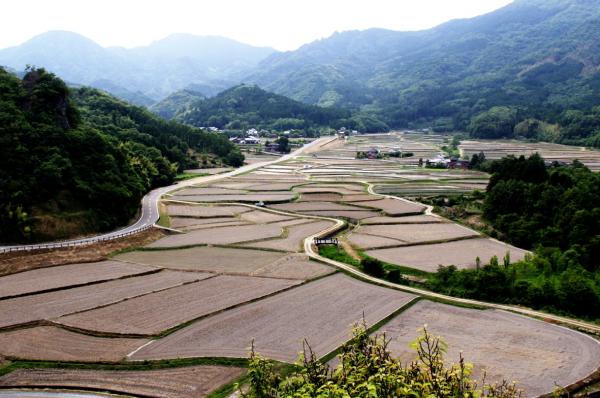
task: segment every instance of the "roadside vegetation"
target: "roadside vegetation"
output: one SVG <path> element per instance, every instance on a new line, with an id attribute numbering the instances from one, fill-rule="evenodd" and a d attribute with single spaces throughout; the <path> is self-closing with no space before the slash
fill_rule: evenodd
<path id="1" fill-rule="evenodd" d="M 478 384 L 472 377 L 472 366 L 461 356 L 456 364 L 447 364 L 444 359 L 446 345 L 440 338 L 432 336 L 426 329 L 422 329 L 421 334 L 412 345 L 416 352 L 417 360 L 403 365 L 400 360 L 392 357 L 385 336 L 370 336 L 365 324 L 353 328 L 352 337 L 342 348 L 339 356 L 339 365 L 334 369 L 320 362 L 308 344 L 304 343 L 304 351 L 300 358 L 298 369 L 289 374 L 283 375 L 276 371 L 271 363 L 252 350 L 249 363 L 248 388 L 240 390 L 240 396 L 247 398 L 265 398 L 286 396 L 303 397 L 376 397 L 425 396 L 466 398 L 475 397 L 496 397 L 508 398 L 521 396 L 520 390 L 513 384 L 504 381 L 494 385 L 487 385 L 484 380 Z"/>
<path id="2" fill-rule="evenodd" d="M 239 166 L 244 157 L 226 138 L 176 123 L 164 121 L 141 108 L 129 105 L 97 90 L 85 88 L 70 90 L 63 81 L 42 69 L 29 68 L 22 80 L 0 68 L 0 193 L 0 242 L 11 243 L 58 239 L 113 229 L 128 222 L 135 215 L 143 195 L 152 188 L 172 183 L 178 172 L 198 165 L 196 154 L 211 153 L 217 162 Z"/>

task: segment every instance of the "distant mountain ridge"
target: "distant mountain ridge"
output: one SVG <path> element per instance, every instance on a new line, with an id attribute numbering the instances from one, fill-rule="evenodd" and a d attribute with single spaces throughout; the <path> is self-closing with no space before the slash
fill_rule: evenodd
<path id="1" fill-rule="evenodd" d="M 219 81 L 219 88 L 223 89 L 235 83 L 227 83 L 235 76 L 246 73 L 260 61 L 276 50 L 265 47 L 256 47 L 218 36 L 197 36 L 185 34 L 174 34 L 145 46 L 128 49 L 117 47 L 104 48 L 93 41 L 78 34 L 64 31 L 52 31 L 37 36 L 18 46 L 0 50 L 0 65 L 19 71 L 24 70 L 26 64 L 43 67 L 72 84 L 87 85 L 103 89 L 134 103 L 148 105 L 192 84 L 210 86 Z"/>
<path id="2" fill-rule="evenodd" d="M 328 38 L 307 44 L 295 51 L 272 54 L 261 62 L 254 73 L 245 78 L 245 82 L 257 84 L 265 89 L 304 102 L 329 106 L 333 105 L 367 109 L 378 114 L 392 126 L 403 126 L 421 120 L 434 121 L 452 128 L 466 128 L 472 116 L 497 105 L 523 107 L 536 116 L 547 116 L 568 108 L 587 109 L 600 101 L 600 0 L 517 0 L 503 8 L 475 18 L 454 20 L 428 30 L 413 32 L 400 32 L 378 29 L 338 33 Z"/>

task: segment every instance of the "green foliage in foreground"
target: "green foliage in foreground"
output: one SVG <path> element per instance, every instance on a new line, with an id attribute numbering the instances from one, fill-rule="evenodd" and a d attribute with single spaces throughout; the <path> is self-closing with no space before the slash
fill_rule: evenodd
<path id="1" fill-rule="evenodd" d="M 480 387 L 471 377 L 472 365 L 465 362 L 461 355 L 457 364 L 448 365 L 444 363 L 446 344 L 423 329 L 422 334 L 413 344 L 417 354 L 417 361 L 404 365 L 397 359 L 392 357 L 387 347 L 389 341 L 383 336 L 370 336 L 365 325 L 354 328 L 351 340 L 342 347 L 337 368 L 331 370 L 328 365 L 320 362 L 307 344 L 301 357 L 299 369 L 290 375 L 283 376 L 274 371 L 272 363 L 263 358 L 252 350 L 250 359 L 248 376 L 249 386 L 246 391 L 241 392 L 241 396 L 246 398 L 305 397 L 337 397 L 341 398 L 370 397 L 452 397 L 460 398 L 491 397 L 505 398 L 518 397 L 522 394 L 514 385 L 505 382 L 495 385 L 486 385 L 484 380 Z"/>

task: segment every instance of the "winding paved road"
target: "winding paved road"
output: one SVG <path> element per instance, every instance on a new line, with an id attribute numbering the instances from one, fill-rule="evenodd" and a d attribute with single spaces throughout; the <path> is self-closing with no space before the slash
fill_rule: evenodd
<path id="1" fill-rule="evenodd" d="M 158 220 L 160 216 L 158 207 L 160 198 L 165 194 L 184 187 L 197 184 L 210 182 L 246 173 L 265 166 L 286 161 L 300 155 L 312 147 L 325 145 L 338 138 L 337 137 L 323 137 L 309 143 L 289 154 L 277 158 L 271 161 L 257 163 L 244 166 L 227 173 L 208 176 L 199 177 L 183 181 L 170 186 L 158 188 L 150 192 L 142 198 L 141 214 L 138 220 L 133 224 L 121 229 L 107 233 L 93 236 L 85 238 L 45 243 L 26 245 L 0 246 L 0 253 L 16 251 L 28 251 L 42 249 L 48 249 L 66 247 L 82 246 L 102 241 L 108 241 L 135 234 L 153 227 Z"/>

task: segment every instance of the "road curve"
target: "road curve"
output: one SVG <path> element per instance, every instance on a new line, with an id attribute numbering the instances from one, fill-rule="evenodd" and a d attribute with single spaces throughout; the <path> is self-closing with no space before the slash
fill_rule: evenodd
<path id="1" fill-rule="evenodd" d="M 4 253 L 16 251 L 28 251 L 42 249 L 49 249 L 67 247 L 83 246 L 102 241 L 108 241 L 135 234 L 153 227 L 160 217 L 159 210 L 159 200 L 163 195 L 178 189 L 195 184 L 211 182 L 246 173 L 262 167 L 286 161 L 300 155 L 307 150 L 316 146 L 323 146 L 337 139 L 336 135 L 332 137 L 329 136 L 320 138 L 309 143 L 289 154 L 277 158 L 271 161 L 264 162 L 243 166 L 230 172 L 221 174 L 194 178 L 177 183 L 170 186 L 158 188 L 151 191 L 143 197 L 141 205 L 141 214 L 138 220 L 133 224 L 118 230 L 107 233 L 84 238 L 36 244 L 24 245 L 0 246 L 0 253 Z"/>

